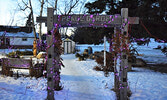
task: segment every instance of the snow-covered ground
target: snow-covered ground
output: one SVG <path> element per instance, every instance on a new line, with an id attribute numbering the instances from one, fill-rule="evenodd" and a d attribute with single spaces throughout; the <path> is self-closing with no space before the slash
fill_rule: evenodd
<path id="1" fill-rule="evenodd" d="M 114 84 L 114 74 L 110 73 L 109 77 L 104 77 L 104 73 L 93 70 L 93 67 L 97 65 L 97 64 L 94 60 L 78 61 L 74 54 L 71 54 L 67 55 L 62 55 L 63 61 L 65 68 L 62 68 L 61 73 L 61 83 L 64 88 L 60 91 L 55 91 L 55 99 L 58 100 L 113 100 L 117 99 L 115 94 L 111 89 L 113 88 Z M 139 68 L 133 68 L 133 72 L 128 72 L 128 81 L 132 92 L 132 96 L 129 98 L 132 100 L 167 100 L 167 74 L 152 71 L 147 69 Z M 42 100 L 46 99 L 47 95 L 46 86 L 47 80 L 43 77 L 36 79 L 37 78 L 21 77 L 17 79 L 16 79 L 12 77 L 7 77 L 0 74 L 0 100 Z M 140 54 L 144 55 L 140 57 L 150 62 L 159 63 L 167 61 L 167 57 L 159 50 L 152 49 L 157 47 L 157 45 L 161 45 L 160 44 L 153 41 L 148 47 L 146 46 L 138 46 L 134 44 L 137 48 Z M 20 72 L 24 73 L 28 71 L 22 70 Z M 102 48 L 98 49 L 97 50 L 99 50 L 99 52 Z M 92 49 L 95 51 L 96 51 L 96 49 Z"/>
<path id="2" fill-rule="evenodd" d="M 154 39 L 151 39 L 151 40 L 148 46 L 147 45 L 141 46 L 140 46 L 135 43 L 133 43 L 133 45 L 136 49 L 137 48 L 138 53 L 142 55 L 143 56 L 139 56 L 138 58 L 142 58 L 144 60 L 149 64 L 154 64 L 152 63 L 157 64 L 166 64 L 167 62 L 167 55 L 166 55 L 163 53 L 162 53 L 161 49 L 154 49 L 157 48 L 159 46 L 161 46 L 163 48 L 164 46 L 167 47 L 167 43 L 159 43 L 154 41 Z"/>
<path id="3" fill-rule="evenodd" d="M 94 60 L 82 61 L 83 62 L 78 61 L 74 54 L 70 55 L 61 55 L 64 60 L 63 62 L 66 68 L 62 68 L 61 75 L 61 82 L 63 87 L 64 87 L 62 91 L 56 92 L 55 91 L 55 96 L 56 100 L 115 100 L 115 93 L 108 88 L 108 84 L 113 85 L 113 78 L 104 77 L 103 72 L 97 72 L 93 70 L 93 68 L 96 64 Z M 46 98 L 47 94 L 46 89 L 46 79 L 44 78 L 38 78 L 37 80 L 34 78 L 26 78 L 22 77 L 18 79 L 15 80 L 14 78 L 1 75 L 0 76 L 0 100 L 35 100 L 40 99 L 38 100 L 43 100 Z"/>

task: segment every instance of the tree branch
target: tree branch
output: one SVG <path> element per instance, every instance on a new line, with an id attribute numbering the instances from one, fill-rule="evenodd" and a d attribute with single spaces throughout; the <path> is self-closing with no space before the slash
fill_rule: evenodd
<path id="1" fill-rule="evenodd" d="M 21 11 L 25 11 L 25 10 L 30 7 L 26 6 L 25 6 L 23 9 L 19 3 L 18 5 Z"/>
<path id="2" fill-rule="evenodd" d="M 76 0 L 76 2 L 73 5 L 71 4 L 71 6 L 68 12 L 67 15 L 69 15 L 74 7 L 78 4 L 79 0 Z M 73 1 L 73 0 L 72 0 Z M 71 3 L 72 3 L 72 2 Z"/>

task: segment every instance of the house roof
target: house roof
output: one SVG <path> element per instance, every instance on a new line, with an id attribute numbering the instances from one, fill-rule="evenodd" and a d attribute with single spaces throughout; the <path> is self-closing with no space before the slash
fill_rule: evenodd
<path id="1" fill-rule="evenodd" d="M 27 33 L 31 33 L 32 31 L 32 27 L 28 27 L 14 26 L 0 26 L 0 32 L 3 31 L 5 31 L 11 33 L 23 32 Z"/>
<path id="2" fill-rule="evenodd" d="M 0 26 L 0 36 L 11 37 L 34 37 L 34 34 L 32 30 L 32 27 L 27 27 L 13 26 Z M 38 33 L 37 36 L 38 38 Z"/>

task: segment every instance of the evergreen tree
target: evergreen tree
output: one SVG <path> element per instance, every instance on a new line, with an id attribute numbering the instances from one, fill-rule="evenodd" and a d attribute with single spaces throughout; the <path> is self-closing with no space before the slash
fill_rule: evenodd
<path id="1" fill-rule="evenodd" d="M 77 28 L 75 31 L 74 41 L 79 43 L 82 44 L 96 44 L 94 45 L 98 44 L 103 43 L 103 38 L 105 34 L 106 36 L 111 38 L 110 35 L 111 37 L 110 33 L 113 33 L 110 31 L 113 31 L 109 28 L 97 28 L 89 27 L 87 28 Z"/>
<path id="2" fill-rule="evenodd" d="M 167 20 L 167 8 L 166 3 L 167 5 L 167 0 L 123 0 L 118 2 L 114 2 L 117 0 L 97 0 L 91 3 L 88 3 L 84 6 L 88 9 L 87 13 L 92 14 L 98 14 L 105 13 L 109 15 L 120 14 L 121 12 L 121 8 L 128 8 L 129 10 L 129 15 L 127 16 L 134 17 L 139 17 L 142 22 L 147 29 L 148 29 L 151 34 L 148 34 L 148 33 L 142 25 L 130 25 L 129 30 L 130 28 L 130 37 L 137 38 L 143 38 L 150 37 L 157 38 L 165 40 L 167 40 L 167 31 L 166 26 L 167 28 L 167 22 L 165 21 L 165 17 Z M 101 35 L 101 34 L 114 32 L 112 27 L 109 32 L 108 29 L 102 28 L 86 28 L 80 29 L 80 28 L 76 30 L 77 35 L 75 37 L 80 34 L 80 38 L 84 33 L 88 34 L 83 36 L 86 36 L 82 38 L 87 39 L 90 37 L 94 37 L 89 35 L 99 35 L 98 37 L 92 39 L 89 41 L 94 41 L 94 39 L 98 39 L 100 42 L 104 35 Z M 87 41 L 83 42 L 85 43 L 90 40 L 85 40 Z M 85 32 L 85 33 L 79 32 L 81 31 Z M 77 40 L 82 40 L 80 39 L 79 39 Z"/>

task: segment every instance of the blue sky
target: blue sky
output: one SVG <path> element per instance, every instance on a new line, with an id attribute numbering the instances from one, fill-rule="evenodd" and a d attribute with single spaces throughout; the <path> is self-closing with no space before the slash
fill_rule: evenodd
<path id="1" fill-rule="evenodd" d="M 15 5 L 17 4 L 15 0 L 0 0 L 0 25 L 7 25 L 9 22 L 12 16 L 12 13 L 14 13 L 14 10 L 12 9 L 15 9 Z"/>
<path id="2" fill-rule="evenodd" d="M 0 25 L 9 25 L 11 21 L 11 18 L 12 20 L 14 15 L 15 18 L 13 19 L 15 19 L 12 25 L 16 25 L 16 22 L 18 26 L 23 25 L 23 21 L 21 22 L 17 20 L 21 20 L 22 16 L 23 18 L 25 17 L 25 13 L 18 11 L 18 2 L 22 1 L 20 0 L 0 0 Z M 65 0 L 58 0 L 59 4 L 60 5 L 58 5 L 61 10 L 61 5 L 63 5 L 63 1 Z M 38 4 L 33 2 L 35 1 L 39 1 L 37 0 L 32 0 L 32 4 L 34 5 L 33 7 L 37 6 L 41 6 Z M 95 0 L 79 0 L 82 1 L 86 1 L 84 2 L 88 1 L 86 2 L 90 1 L 90 2 Z M 39 12 L 40 11 L 35 11 L 35 16 L 37 16 Z M 79 7 L 77 8 L 75 9 L 77 9 L 81 8 Z M 64 9 L 63 7 L 62 10 Z M 26 14 L 28 14 L 27 12 Z"/>
<path id="3" fill-rule="evenodd" d="M 26 21 L 26 15 L 30 14 L 27 12 L 22 12 L 17 9 L 19 9 L 18 4 L 18 2 L 20 2 L 23 0 L 0 0 L 0 25 L 16 26 L 24 26 Z M 39 1 L 37 0 L 32 0 L 32 4 L 34 8 L 35 8 L 34 13 L 35 19 L 39 14 L 39 10 L 40 9 L 36 8 L 35 7 L 39 6 L 37 7 L 40 7 L 39 3 L 35 3 L 34 1 Z M 65 0 L 58 0 L 59 5 L 58 3 L 59 9 L 65 10 L 63 9 L 65 8 L 61 8 L 61 6 L 64 7 L 63 4 L 64 6 L 63 1 Z M 89 1 L 90 2 L 95 1 L 93 0 L 79 0 L 83 2 L 84 2 L 84 3 Z M 74 10 L 75 12 L 76 10 L 80 9 L 80 5 Z M 46 27 L 43 28 L 44 32 L 46 32 Z M 45 13 L 44 15 L 46 15 Z"/>
<path id="4" fill-rule="evenodd" d="M 22 1 L 20 0 L 0 0 L 0 25 L 7 25 L 11 26 L 10 25 L 14 26 L 18 25 L 16 26 L 23 26 L 25 25 L 26 17 L 28 14 L 28 12 L 23 12 L 19 11 L 18 2 Z M 35 0 L 31 0 L 33 1 Z M 12 22 L 13 20 L 13 24 Z M 36 14 L 35 15 L 36 17 Z"/>

